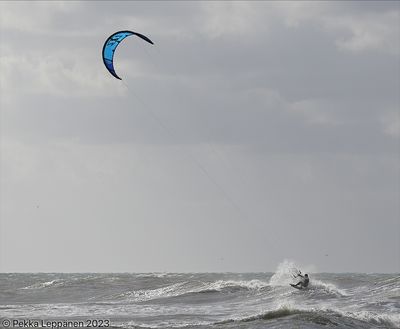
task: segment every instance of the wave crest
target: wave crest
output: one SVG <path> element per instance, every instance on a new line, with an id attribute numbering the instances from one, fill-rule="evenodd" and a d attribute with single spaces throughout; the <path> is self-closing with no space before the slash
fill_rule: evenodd
<path id="1" fill-rule="evenodd" d="M 361 327 L 361 323 L 368 323 L 368 324 L 384 326 L 390 328 L 397 328 L 399 318 L 384 314 L 378 314 L 371 312 L 363 311 L 365 312 L 342 312 L 338 310 L 324 309 L 326 310 L 316 309 L 309 310 L 297 308 L 293 308 L 286 306 L 282 306 L 277 309 L 261 313 L 256 315 L 234 319 L 229 319 L 215 323 L 216 324 L 239 323 L 244 323 L 263 320 L 271 320 L 294 316 L 300 319 L 304 319 L 310 322 L 320 325 L 324 325 L 342 326 L 347 324 L 353 326 L 355 325 Z"/>
<path id="2" fill-rule="evenodd" d="M 37 289 L 48 288 L 57 285 L 61 285 L 62 283 L 62 281 L 60 280 L 50 280 L 52 281 L 42 282 L 37 283 L 21 288 L 22 289 L 30 290 Z"/>
<path id="3" fill-rule="evenodd" d="M 163 298 L 177 297 L 192 294 L 219 293 L 234 293 L 244 291 L 251 291 L 256 292 L 268 286 L 268 284 L 259 280 L 242 281 L 226 280 L 220 280 L 212 282 L 190 282 L 188 281 L 180 282 L 155 289 L 142 289 L 125 292 L 116 296 L 110 296 L 111 299 L 126 299 L 131 302 L 139 302 Z"/>

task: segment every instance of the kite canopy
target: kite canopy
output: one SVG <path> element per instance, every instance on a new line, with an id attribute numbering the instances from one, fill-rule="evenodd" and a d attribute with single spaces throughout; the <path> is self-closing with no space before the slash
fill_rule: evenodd
<path id="1" fill-rule="evenodd" d="M 104 64 L 109 72 L 116 78 L 122 80 L 116 73 L 114 68 L 113 61 L 114 53 L 118 45 L 128 36 L 135 35 L 151 44 L 153 43 L 150 39 L 143 35 L 139 33 L 131 31 L 120 31 L 111 35 L 105 42 L 103 48 L 102 55 Z"/>

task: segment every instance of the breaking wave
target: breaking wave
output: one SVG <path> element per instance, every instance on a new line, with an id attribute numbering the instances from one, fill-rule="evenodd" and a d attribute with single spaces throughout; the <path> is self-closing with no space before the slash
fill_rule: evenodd
<path id="1" fill-rule="evenodd" d="M 112 299 L 127 299 L 131 301 L 137 302 L 163 298 L 183 296 L 193 294 L 220 293 L 237 293 L 245 291 L 254 292 L 260 291 L 268 286 L 268 283 L 258 280 L 243 281 L 225 280 L 218 280 L 213 282 L 197 282 L 195 283 L 187 281 L 180 282 L 155 289 L 145 289 L 133 290 L 116 295 L 108 296 Z"/>
<path id="2" fill-rule="evenodd" d="M 362 328 L 362 323 L 383 326 L 390 328 L 396 328 L 399 323 L 399 316 L 396 316 L 384 314 L 377 314 L 373 312 L 356 312 L 354 313 L 328 309 L 324 310 L 312 309 L 314 310 L 307 310 L 298 308 L 280 307 L 280 308 L 251 316 L 240 318 L 224 320 L 215 324 L 250 322 L 264 320 L 270 320 L 294 316 L 299 319 L 303 318 L 310 322 L 325 326 L 326 325 L 341 326 L 352 323 L 354 325 L 358 325 Z"/>

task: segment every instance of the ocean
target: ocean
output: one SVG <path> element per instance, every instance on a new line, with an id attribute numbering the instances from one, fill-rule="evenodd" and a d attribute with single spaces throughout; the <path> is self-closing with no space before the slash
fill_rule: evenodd
<path id="1" fill-rule="evenodd" d="M 0 328 L 22 328 L 38 326 L 48 328 L 71 327 L 148 328 L 221 328 L 400 328 L 400 274 L 370 274 L 348 273 L 344 274 L 310 273 L 310 286 L 304 290 L 296 290 L 288 285 L 294 281 L 289 269 L 282 269 L 276 273 L 123 273 L 115 274 L 81 273 L 77 274 L 49 273 L 0 274 Z"/>

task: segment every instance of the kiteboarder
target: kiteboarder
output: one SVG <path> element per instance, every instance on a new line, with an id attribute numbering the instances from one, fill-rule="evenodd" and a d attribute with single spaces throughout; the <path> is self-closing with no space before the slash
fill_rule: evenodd
<path id="1" fill-rule="evenodd" d="M 292 284 L 293 287 L 304 288 L 306 288 L 307 287 L 309 283 L 309 279 L 308 274 L 304 274 L 304 277 L 301 273 L 301 271 L 300 270 L 296 277 L 300 277 L 302 279 L 296 284 Z"/>

